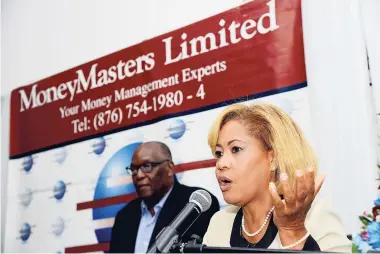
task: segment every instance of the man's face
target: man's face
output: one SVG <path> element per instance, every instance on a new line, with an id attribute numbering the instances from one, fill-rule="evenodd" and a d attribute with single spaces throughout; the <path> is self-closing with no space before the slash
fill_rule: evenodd
<path id="1" fill-rule="evenodd" d="M 163 196 L 168 189 L 169 181 L 173 174 L 171 164 L 168 157 L 162 151 L 159 145 L 152 143 L 154 144 L 144 144 L 138 147 L 132 158 L 132 168 L 137 169 L 137 174 L 133 175 L 132 177 L 136 190 L 136 191 L 140 198 L 148 198 L 154 196 Z M 150 172 L 143 172 L 142 168 L 148 168 L 152 168 Z"/>

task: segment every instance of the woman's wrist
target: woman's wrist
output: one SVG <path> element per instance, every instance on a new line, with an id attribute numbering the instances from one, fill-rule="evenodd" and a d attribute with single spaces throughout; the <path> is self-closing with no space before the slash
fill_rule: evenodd
<path id="1" fill-rule="evenodd" d="M 299 227 L 301 228 L 293 229 L 279 229 L 279 233 L 282 246 L 286 246 L 293 245 L 299 241 L 303 240 L 296 245 L 289 248 L 289 249 L 298 250 L 302 250 L 304 246 L 306 239 L 302 239 L 309 233 L 305 227 Z"/>

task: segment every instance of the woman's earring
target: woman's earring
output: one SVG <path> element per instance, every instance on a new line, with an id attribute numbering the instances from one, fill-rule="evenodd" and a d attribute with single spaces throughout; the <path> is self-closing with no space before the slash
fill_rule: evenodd
<path id="1" fill-rule="evenodd" d="M 272 167 L 271 171 L 273 172 L 276 171 L 276 167 Z"/>

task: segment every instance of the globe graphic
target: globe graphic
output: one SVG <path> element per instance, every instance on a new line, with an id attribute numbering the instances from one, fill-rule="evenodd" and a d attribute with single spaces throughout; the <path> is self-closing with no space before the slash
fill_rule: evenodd
<path id="1" fill-rule="evenodd" d="M 186 123 L 181 119 L 177 119 L 173 120 L 169 127 L 168 131 L 171 138 L 176 140 L 177 139 L 181 138 L 184 134 L 186 130 Z"/>
<path id="2" fill-rule="evenodd" d="M 55 155 L 55 162 L 59 164 L 62 164 L 65 160 L 67 156 L 67 150 L 65 148 L 62 148 L 58 149 Z"/>
<path id="3" fill-rule="evenodd" d="M 92 145 L 93 152 L 98 155 L 102 154 L 105 149 L 106 143 L 104 137 L 100 137 L 95 139 L 93 144 Z"/>
<path id="4" fill-rule="evenodd" d="M 122 148 L 113 155 L 107 162 L 103 168 L 100 174 L 95 188 L 94 199 L 95 200 L 107 198 L 121 195 L 130 194 L 135 192 L 135 188 L 132 182 L 128 184 L 124 185 L 114 186 L 109 187 L 107 184 L 107 180 L 111 177 L 115 177 L 115 172 L 120 175 L 129 176 L 125 168 L 130 165 L 133 154 L 138 146 L 142 143 L 137 141 L 136 143 L 132 143 Z M 120 209 L 125 206 L 125 203 L 121 204 L 112 205 L 104 207 L 96 208 L 92 209 L 93 216 L 93 220 L 103 219 L 110 218 L 114 218 L 117 214 Z M 104 228 L 95 230 L 95 232 L 98 242 L 106 242 L 110 241 L 112 228 Z"/>
<path id="5" fill-rule="evenodd" d="M 55 236 L 59 236 L 62 235 L 62 234 L 64 230 L 65 225 L 64 220 L 60 217 L 58 217 L 54 222 L 52 225 L 52 230 L 53 228 L 52 232 L 53 232 Z"/>
<path id="6" fill-rule="evenodd" d="M 20 195 L 20 201 L 23 206 L 27 207 L 30 203 L 32 199 L 33 193 L 31 189 L 30 188 L 26 188 L 24 192 Z"/>
<path id="7" fill-rule="evenodd" d="M 61 200 L 63 197 L 66 191 L 66 184 L 61 180 L 59 180 L 55 185 L 53 189 L 54 195 L 54 196 L 57 200 Z"/>
<path id="8" fill-rule="evenodd" d="M 28 240 L 30 236 L 31 232 L 31 228 L 29 224 L 28 223 L 24 223 L 21 228 L 19 232 L 20 233 L 20 237 L 24 242 Z"/>
<path id="9" fill-rule="evenodd" d="M 33 160 L 32 156 L 28 156 L 24 158 L 23 161 L 22 165 L 24 170 L 24 171 L 28 173 L 31 169 L 33 164 Z"/>

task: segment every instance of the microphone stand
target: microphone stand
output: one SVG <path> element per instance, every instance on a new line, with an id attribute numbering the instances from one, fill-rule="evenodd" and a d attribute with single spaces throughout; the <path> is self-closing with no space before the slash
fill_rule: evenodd
<path id="1" fill-rule="evenodd" d="M 176 229 L 169 225 L 161 230 L 161 232 L 157 235 L 155 243 L 150 247 L 147 253 L 168 253 L 171 247 L 178 241 L 179 235 Z"/>

